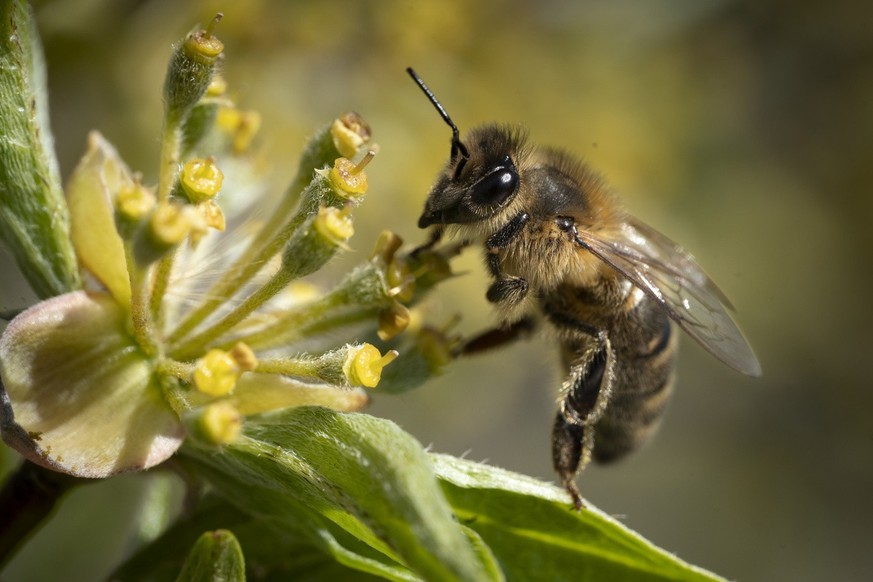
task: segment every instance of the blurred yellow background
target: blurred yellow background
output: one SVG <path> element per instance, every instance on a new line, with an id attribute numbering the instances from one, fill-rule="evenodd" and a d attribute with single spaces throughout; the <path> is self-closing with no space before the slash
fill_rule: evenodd
<path id="1" fill-rule="evenodd" d="M 737 306 L 738 319 L 761 359 L 765 374 L 759 381 L 741 377 L 683 338 L 677 392 L 662 429 L 649 446 L 614 467 L 590 467 L 579 481 L 585 497 L 681 558 L 739 580 L 866 580 L 873 575 L 870 523 L 873 513 L 873 389 L 864 362 L 873 356 L 873 309 L 869 306 L 873 208 L 873 39 L 870 10 L 853 1 L 693 0 L 586 2 L 355 0 L 207 2 L 89 0 L 84 2 L 37 2 L 36 12 L 47 55 L 53 130 L 64 176 L 70 173 L 92 128 L 101 130 L 135 169 L 154 182 L 159 151 L 161 85 L 171 44 L 219 10 L 225 15 L 217 30 L 226 47 L 225 76 L 237 101 L 263 114 L 262 138 L 278 192 L 290 178 L 307 135 L 339 113 L 355 109 L 370 122 L 381 151 L 371 167 L 369 197 L 356 214 L 355 252 L 337 261 L 336 274 L 366 257 L 379 230 L 390 228 L 413 244 L 426 237 L 415 225 L 431 183 L 449 153 L 450 132 L 403 70 L 414 65 L 462 129 L 488 121 L 523 122 L 536 142 L 567 148 L 604 173 L 633 213 L 691 250 Z M 552 481 L 549 438 L 560 376 L 555 352 L 546 342 L 536 340 L 452 366 L 445 376 L 410 394 L 378 397 L 370 412 L 395 420 L 435 451 L 461 454 Z M 494 322 L 484 296 L 487 282 L 478 254 L 469 251 L 456 266 L 467 274 L 438 289 L 429 316 L 439 322 L 461 312 L 460 330 L 470 334 Z M 80 494 L 83 517 L 108 503 Z M 74 524 L 83 544 L 98 520 Z"/>

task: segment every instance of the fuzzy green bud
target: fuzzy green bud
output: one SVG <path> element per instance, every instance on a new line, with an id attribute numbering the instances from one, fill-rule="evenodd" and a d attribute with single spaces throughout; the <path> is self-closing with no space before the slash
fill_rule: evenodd
<path id="1" fill-rule="evenodd" d="M 224 48 L 220 40 L 212 34 L 212 29 L 221 18 L 220 12 L 207 29 L 192 31 L 180 44 L 176 46 L 168 67 L 164 88 L 165 110 L 167 119 L 174 122 L 185 119 L 197 102 L 204 96 L 212 81 L 217 61 Z"/>
<path id="2" fill-rule="evenodd" d="M 349 344 L 339 349 L 327 352 L 315 358 L 263 360 L 258 362 L 258 373 L 278 374 L 296 378 L 317 380 L 341 387 L 375 387 L 378 383 L 383 369 L 397 357 L 398 353 L 392 349 L 383 356 L 376 347 L 367 343 L 357 345 Z"/>
<path id="3" fill-rule="evenodd" d="M 348 239 L 353 233 L 353 225 L 347 211 L 331 207 L 322 207 L 315 216 L 310 217 L 304 228 L 290 240 L 283 251 L 282 260 L 282 269 L 288 273 L 289 280 L 307 275 L 321 268 L 336 252 L 340 248 L 344 248 Z"/>
<path id="4" fill-rule="evenodd" d="M 134 239 L 134 255 L 136 262 L 140 265 L 148 265 L 159 259 L 166 253 L 180 244 L 185 240 L 199 221 L 192 207 L 171 203 L 157 204 L 146 224 L 138 230 Z"/>
<path id="5" fill-rule="evenodd" d="M 177 579 L 177 582 L 231 581 L 245 580 L 245 567 L 243 553 L 237 540 L 231 532 L 226 530 L 217 530 L 203 533 L 192 548 Z"/>

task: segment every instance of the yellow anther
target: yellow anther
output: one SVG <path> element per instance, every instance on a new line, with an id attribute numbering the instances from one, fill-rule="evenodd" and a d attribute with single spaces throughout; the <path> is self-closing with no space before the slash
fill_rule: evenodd
<path id="1" fill-rule="evenodd" d="M 343 371 L 350 384 L 372 388 L 378 385 L 384 367 L 394 360 L 398 355 L 397 350 L 391 350 L 383 356 L 375 346 L 366 343 L 358 348 L 350 348 L 343 366 Z"/>
<path id="2" fill-rule="evenodd" d="M 319 211 L 314 223 L 316 230 L 326 239 L 335 245 L 342 246 L 349 240 L 354 233 L 354 228 L 352 219 L 347 210 L 330 207 L 323 207 Z"/>
<path id="3" fill-rule="evenodd" d="M 212 200 L 210 200 L 198 206 L 204 220 L 205 224 L 208 228 L 212 228 L 219 231 L 224 231 L 226 227 L 226 219 L 219 205 Z"/>
<path id="4" fill-rule="evenodd" d="M 150 222 L 151 233 L 156 242 L 167 247 L 171 247 L 179 244 L 187 237 L 191 230 L 194 222 L 191 214 L 183 207 L 176 204 L 167 203 L 158 205 L 152 215 Z"/>
<path id="5" fill-rule="evenodd" d="M 235 441 L 241 433 L 242 425 L 242 417 L 238 410 L 228 401 L 219 401 L 208 405 L 203 408 L 197 421 L 196 428 L 199 435 L 209 442 L 217 445 L 229 444 Z"/>
<path id="6" fill-rule="evenodd" d="M 184 47 L 185 51 L 190 58 L 204 64 L 210 64 L 214 62 L 224 49 L 224 45 L 217 37 L 213 36 L 214 29 L 223 16 L 222 13 L 218 13 L 209 24 L 206 30 L 201 30 L 188 35 L 184 42 Z"/>
<path id="7" fill-rule="evenodd" d="M 236 153 L 241 153 L 247 150 L 251 144 L 261 125 L 261 117 L 259 113 L 255 111 L 240 111 L 239 122 L 234 133 L 233 147 Z"/>
<path id="8" fill-rule="evenodd" d="M 396 336 L 405 330 L 409 325 L 411 317 L 408 309 L 397 301 L 393 301 L 390 307 L 380 313 L 377 334 L 381 340 L 386 341 Z"/>
<path id="9" fill-rule="evenodd" d="M 217 195 L 221 188 L 224 176 L 212 158 L 206 159 L 193 159 L 186 163 L 181 172 L 180 182 L 185 193 L 192 203 L 200 203 L 210 200 Z"/>
<path id="10" fill-rule="evenodd" d="M 256 355 L 248 345 L 242 342 L 238 342 L 230 351 L 230 355 L 236 362 L 241 372 L 252 371 L 257 368 L 258 362 Z"/>
<path id="11" fill-rule="evenodd" d="M 139 183 L 124 188 L 119 191 L 116 201 L 116 207 L 120 215 L 126 219 L 132 221 L 138 221 L 145 217 L 154 207 L 156 203 L 156 199 L 153 193 Z"/>
<path id="12" fill-rule="evenodd" d="M 407 302 L 411 300 L 414 294 L 415 286 L 415 278 L 407 262 L 399 258 L 390 262 L 386 268 L 386 281 L 389 285 L 391 294 L 400 301 Z"/>
<path id="13" fill-rule="evenodd" d="M 217 126 L 232 137 L 234 153 L 242 153 L 249 149 L 250 146 L 261 126 L 262 120 L 260 114 L 255 111 L 242 111 L 238 109 L 230 107 L 221 107 L 218 111 L 216 122 Z"/>
<path id="14" fill-rule="evenodd" d="M 347 195 L 363 195 L 367 190 L 368 184 L 366 175 L 363 171 L 366 166 L 375 155 L 375 151 L 372 150 L 357 164 L 346 158 L 338 158 L 328 173 L 329 179 L 336 190 Z"/>
<path id="15" fill-rule="evenodd" d="M 386 264 L 390 263 L 396 252 L 402 245 L 403 241 L 397 234 L 389 230 L 385 230 L 380 233 L 374 248 L 371 254 L 371 260 L 378 258 Z"/>
<path id="16" fill-rule="evenodd" d="M 343 115 L 335 120 L 331 126 L 330 130 L 334 145 L 339 153 L 346 158 L 350 158 L 355 156 L 359 148 L 367 142 L 370 138 L 370 127 L 357 113 L 351 112 Z"/>
<path id="17" fill-rule="evenodd" d="M 227 82 L 221 74 L 215 74 L 211 80 L 206 92 L 206 95 L 212 97 L 217 97 L 223 95 L 227 89 Z"/>
<path id="18" fill-rule="evenodd" d="M 199 391 L 214 397 L 224 396 L 232 392 L 242 371 L 239 364 L 230 353 L 219 349 L 212 349 L 202 358 L 198 361 L 193 374 L 193 382 Z"/>
<path id="19" fill-rule="evenodd" d="M 216 121 L 217 126 L 229 134 L 234 134 L 241 122 L 242 113 L 240 110 L 233 107 L 219 107 L 217 112 Z"/>

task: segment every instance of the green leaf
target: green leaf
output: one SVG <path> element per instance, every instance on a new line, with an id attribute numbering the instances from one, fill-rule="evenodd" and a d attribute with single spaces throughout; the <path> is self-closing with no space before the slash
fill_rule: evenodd
<path id="1" fill-rule="evenodd" d="M 454 519 L 420 444 L 389 421 L 361 414 L 341 413 L 317 407 L 302 407 L 248 419 L 242 440 L 218 452 L 189 442 L 182 452 L 234 504 L 258 517 L 300 534 L 347 566 L 394 580 L 428 579 L 445 580 L 493 580 L 493 563 L 484 564 L 479 559 L 486 555 L 479 546 L 475 550 L 461 526 Z"/>
<path id="2" fill-rule="evenodd" d="M 178 577 L 176 582 L 191 582 L 242 581 L 246 580 L 244 558 L 239 543 L 233 533 L 227 530 L 217 530 L 203 533 L 195 543 Z"/>
<path id="3" fill-rule="evenodd" d="M 577 512 L 571 509 L 571 501 L 562 489 L 504 470 L 444 455 L 432 454 L 431 460 L 448 499 L 461 523 L 478 533 L 494 554 L 508 580 L 607 580 L 638 581 L 647 580 L 705 581 L 722 580 L 718 576 L 689 565 L 647 541 L 612 518 L 593 508 Z"/>
<path id="4" fill-rule="evenodd" d="M 203 530 L 221 528 L 231 528 L 244 552 L 248 577 L 262 580 L 289 580 L 302 581 L 339 580 L 356 582 L 385 579 L 348 568 L 308 541 L 307 537 L 289 528 L 280 528 L 276 522 L 249 515 L 217 496 L 207 496 L 197 507 L 151 543 L 143 547 L 115 571 L 108 579 L 120 582 L 159 582 L 173 578 L 185 561 L 185 551 Z"/>
<path id="5" fill-rule="evenodd" d="M 42 51 L 29 7 L 22 0 L 0 0 L 0 237 L 10 250 L 34 291 L 43 299 L 80 288 L 79 276 L 72 244 L 69 237 L 69 216 L 62 189 L 48 121 L 45 70 Z"/>

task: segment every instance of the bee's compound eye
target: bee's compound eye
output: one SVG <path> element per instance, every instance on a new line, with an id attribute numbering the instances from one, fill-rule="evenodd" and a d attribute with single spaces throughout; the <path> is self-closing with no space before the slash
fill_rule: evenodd
<path id="1" fill-rule="evenodd" d="M 519 182 L 519 176 L 514 166 L 500 167 L 483 178 L 472 187 L 471 197 L 473 202 L 479 205 L 496 206 L 502 206 L 516 190 Z"/>

